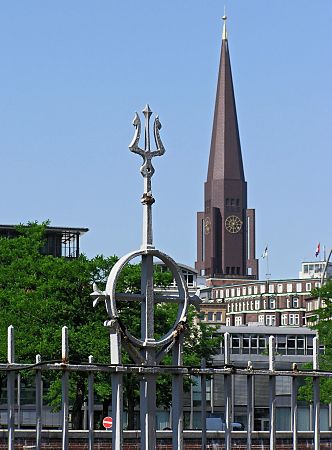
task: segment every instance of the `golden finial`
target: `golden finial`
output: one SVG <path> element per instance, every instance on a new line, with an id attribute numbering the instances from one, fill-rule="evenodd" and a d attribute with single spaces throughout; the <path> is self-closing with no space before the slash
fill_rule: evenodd
<path id="1" fill-rule="evenodd" d="M 222 18 L 223 22 L 224 22 L 223 25 L 222 39 L 225 40 L 227 40 L 227 34 L 226 23 L 227 19 L 226 12 L 226 8 L 224 8 L 224 14 Z"/>

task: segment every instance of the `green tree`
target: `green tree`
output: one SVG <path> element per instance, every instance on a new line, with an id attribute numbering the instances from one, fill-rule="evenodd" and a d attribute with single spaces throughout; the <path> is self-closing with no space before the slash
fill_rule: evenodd
<path id="1" fill-rule="evenodd" d="M 318 333 L 320 345 L 324 345 L 325 350 L 319 357 L 320 370 L 332 371 L 332 281 L 329 281 L 320 288 L 317 288 L 312 291 L 312 297 L 319 298 L 323 301 L 322 306 L 316 312 L 309 320 L 312 323 L 311 328 L 316 329 Z M 332 402 L 332 378 L 320 378 L 320 398 L 322 403 L 327 404 Z M 312 379 L 309 378 L 305 380 L 305 384 L 299 389 L 299 398 L 311 402 L 313 399 Z M 306 367 L 312 368 L 312 363 Z"/>
<path id="2" fill-rule="evenodd" d="M 93 282 L 97 282 L 101 289 L 105 285 L 109 272 L 117 260 L 115 256 L 107 258 L 100 256 L 90 259 L 83 255 L 76 259 L 56 258 L 52 256 L 43 256 L 40 251 L 44 244 L 44 235 L 46 224 L 31 223 L 27 226 L 18 226 L 18 237 L 14 239 L 0 238 L 0 306 L 1 310 L 0 333 L 0 359 L 6 360 L 7 344 L 6 339 L 8 326 L 13 324 L 15 331 L 17 361 L 31 363 L 37 354 L 41 354 L 43 360 L 61 360 L 61 328 L 66 325 L 69 330 L 69 362 L 86 362 L 89 355 L 93 355 L 96 362 L 109 364 L 109 331 L 103 325 L 106 315 L 105 308 L 101 307 L 93 309 L 90 295 Z M 190 308 L 184 360 L 186 365 L 198 365 L 203 356 L 209 358 L 218 344 L 219 338 L 213 338 L 213 329 L 203 324 L 194 324 L 195 313 Z M 84 373 L 76 373 L 70 376 L 70 388 L 73 428 L 80 428 L 82 424 L 82 406 L 87 394 L 86 377 Z M 139 292 L 141 270 L 140 265 L 128 264 L 124 269 L 118 283 L 119 292 Z M 176 305 L 168 304 L 156 307 L 156 333 L 164 334 L 174 322 L 176 315 Z M 140 305 L 124 303 L 119 305 L 121 318 L 125 324 L 130 324 L 130 331 L 139 336 L 140 320 Z M 106 412 L 111 399 L 110 377 L 97 373 L 95 387 L 96 392 Z M 132 419 L 134 408 L 138 400 L 138 379 L 130 374 L 125 380 L 125 399 Z M 53 374 L 48 373 L 44 374 L 49 384 L 48 401 L 54 406 L 60 405 L 60 379 Z M 166 406 L 170 403 L 169 380 L 159 376 L 159 403 Z M 155 280 L 159 286 L 169 285 L 172 279 L 171 274 L 157 269 Z M 124 354 L 124 362 L 129 362 L 128 356 Z M 170 362 L 169 356 L 163 363 Z"/>

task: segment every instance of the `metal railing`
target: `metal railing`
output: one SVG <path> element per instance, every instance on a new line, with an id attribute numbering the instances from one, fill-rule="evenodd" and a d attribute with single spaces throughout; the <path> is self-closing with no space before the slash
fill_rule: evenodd
<path id="1" fill-rule="evenodd" d="M 254 414 L 253 383 L 256 376 L 268 376 L 269 394 L 269 448 L 273 450 L 277 448 L 276 413 L 276 377 L 291 377 L 291 420 L 292 446 L 293 450 L 298 450 L 298 413 L 297 402 L 299 379 L 305 377 L 312 378 L 313 384 L 313 450 L 320 450 L 320 378 L 332 377 L 332 372 L 319 371 L 319 350 L 318 337 L 314 337 L 313 370 L 303 370 L 294 364 L 291 370 L 276 370 L 275 361 L 275 336 L 270 336 L 269 343 L 268 367 L 264 369 L 256 369 L 249 360 L 246 368 L 237 368 L 232 365 L 230 357 L 230 336 L 228 332 L 224 334 L 225 363 L 224 367 L 205 367 L 204 361 L 201 367 L 147 366 L 115 364 L 105 365 L 95 364 L 92 355 L 88 359 L 88 364 L 70 364 L 69 359 L 68 334 L 67 326 L 62 328 L 62 361 L 53 362 L 42 361 L 40 355 L 36 355 L 36 362 L 32 364 L 21 364 L 15 362 L 15 353 L 14 330 L 11 325 L 8 329 L 8 362 L 0 365 L 0 371 L 7 373 L 8 441 L 8 449 L 13 450 L 15 446 L 15 435 L 17 431 L 15 427 L 15 381 L 18 374 L 27 369 L 34 372 L 35 382 L 36 416 L 34 444 L 36 449 L 40 450 L 42 446 L 42 406 L 43 402 L 42 385 L 42 373 L 49 371 L 61 372 L 62 398 L 62 420 L 61 431 L 62 449 L 67 450 L 69 446 L 69 377 L 72 372 L 86 372 L 88 379 L 88 429 L 85 435 L 88 442 L 89 450 L 94 449 L 96 431 L 94 427 L 94 377 L 96 373 L 107 373 L 112 375 L 131 373 L 155 375 L 168 374 L 177 379 L 181 379 L 185 376 L 191 376 L 200 377 L 202 395 L 201 400 L 201 410 L 202 428 L 198 436 L 200 440 L 202 449 L 208 448 L 206 420 L 206 383 L 207 377 L 223 375 L 224 379 L 224 394 L 225 428 L 223 432 L 218 433 L 224 440 L 224 448 L 228 450 L 232 449 L 232 438 L 239 435 L 232 430 L 232 413 L 234 398 L 232 378 L 236 375 L 243 376 L 247 386 L 247 412 L 246 449 L 253 449 L 253 436 L 258 433 L 254 430 L 253 420 Z M 183 412 L 179 412 L 173 416 L 179 423 L 173 428 L 180 429 L 183 436 Z M 113 440 L 122 438 L 111 434 Z M 116 442 L 112 441 L 112 448 L 116 448 Z M 183 448 L 183 437 L 179 449 Z"/>

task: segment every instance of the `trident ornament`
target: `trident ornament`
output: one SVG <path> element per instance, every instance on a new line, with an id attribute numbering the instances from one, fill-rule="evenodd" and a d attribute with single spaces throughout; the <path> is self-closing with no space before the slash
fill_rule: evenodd
<path id="1" fill-rule="evenodd" d="M 152 158 L 156 156 L 160 156 L 165 153 L 165 149 L 161 140 L 159 132 L 162 126 L 157 115 L 154 121 L 154 138 L 157 149 L 151 152 L 150 135 L 150 119 L 152 112 L 148 104 L 142 111 L 145 118 L 145 146 L 144 150 L 139 147 L 139 143 L 141 132 L 141 122 L 139 116 L 136 111 L 133 123 L 135 129 L 135 133 L 132 141 L 129 146 L 130 151 L 139 154 L 143 159 L 143 163 L 140 169 L 140 171 L 144 179 L 144 192 L 140 202 L 143 204 L 143 237 L 142 248 L 154 248 L 152 234 L 152 205 L 155 201 L 152 194 L 151 179 L 155 171 L 152 162 Z"/>

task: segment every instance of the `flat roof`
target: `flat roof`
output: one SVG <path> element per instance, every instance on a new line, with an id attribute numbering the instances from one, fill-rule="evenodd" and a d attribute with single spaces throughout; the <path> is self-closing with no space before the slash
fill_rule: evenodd
<path id="1" fill-rule="evenodd" d="M 300 327 L 278 326 L 256 326 L 258 325 L 248 326 L 245 325 L 241 326 L 220 326 L 217 331 L 223 333 L 228 332 L 231 334 L 253 334 L 276 335 L 284 334 L 305 335 L 311 335 L 315 336 L 317 333 L 316 331 L 306 327 Z"/>
<path id="2" fill-rule="evenodd" d="M 78 233 L 81 235 L 89 231 L 89 229 L 88 228 L 74 227 L 62 227 L 46 226 L 46 230 L 52 231 L 55 232 L 61 232 Z M 16 230 L 17 226 L 20 226 L 18 225 L 6 225 L 0 224 L 0 230 Z M 24 225 L 22 226 L 28 226 L 26 225 L 22 224 Z"/>

